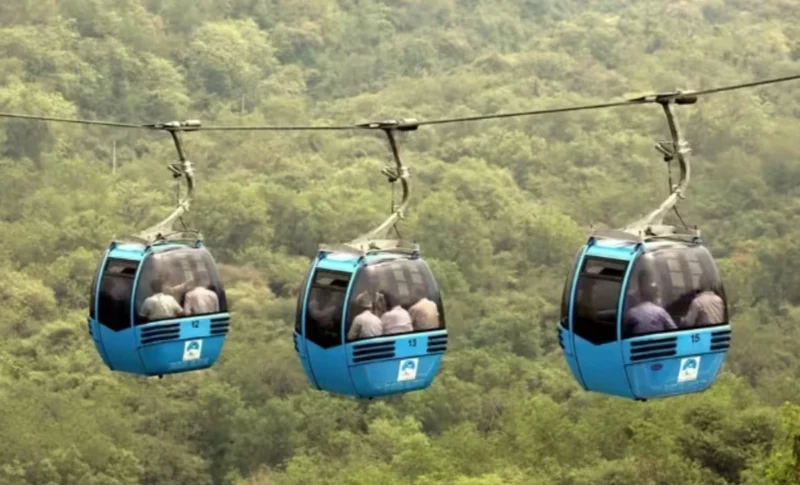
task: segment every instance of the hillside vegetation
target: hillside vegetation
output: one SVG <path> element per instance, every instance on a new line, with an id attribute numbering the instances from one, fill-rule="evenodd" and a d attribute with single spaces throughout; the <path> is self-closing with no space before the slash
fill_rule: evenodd
<path id="1" fill-rule="evenodd" d="M 680 212 L 686 222 L 698 226 L 723 270 L 734 334 L 732 350 L 716 386 L 702 394 L 641 404 L 582 392 L 569 373 L 555 338 L 563 276 L 591 226 L 618 226 L 639 217 L 667 195 L 667 169 L 652 145 L 669 136 L 658 105 L 434 127 L 402 135 L 403 154 L 411 166 L 415 193 L 402 231 L 419 241 L 443 291 L 451 343 L 435 385 L 423 392 L 365 403 L 310 390 L 290 340 L 297 291 L 318 244 L 348 240 L 381 221 L 390 207 L 391 188 L 379 171 L 390 155 L 381 133 L 194 133 L 184 136 L 189 156 L 198 170 L 198 198 L 190 220 L 201 231 L 222 269 L 233 314 L 232 330 L 220 361 L 209 371 L 145 380 L 105 369 L 86 331 L 89 288 L 99 258 L 112 237 L 139 230 L 163 217 L 175 203 L 173 182 L 165 166 L 176 158 L 167 133 L 0 120 L 0 483 L 7 485 L 784 485 L 800 483 L 800 144 L 800 82 L 721 94 L 677 109 L 694 151 L 693 181 Z M 18 0 L 0 2 L 0 111 L 145 123 L 198 118 L 206 124 L 342 124 L 401 117 L 431 119 L 613 100 L 659 91 L 702 88 L 800 72 L 800 3 L 781 0 Z"/>

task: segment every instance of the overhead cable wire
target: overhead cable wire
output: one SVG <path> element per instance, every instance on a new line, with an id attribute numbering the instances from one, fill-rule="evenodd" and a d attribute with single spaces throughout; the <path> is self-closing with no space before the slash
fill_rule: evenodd
<path id="1" fill-rule="evenodd" d="M 138 124 L 78 119 L 73 119 L 0 112 L 0 118 L 22 119 L 115 127 L 133 129 L 185 131 L 336 131 L 363 129 L 414 129 L 419 126 L 466 122 L 582 111 L 664 102 L 672 99 L 679 101 L 724 92 L 790 81 L 800 79 L 800 74 L 700 90 L 680 91 L 663 94 L 652 94 L 621 101 L 596 104 L 549 108 L 534 110 L 463 117 L 416 121 L 393 121 L 347 125 L 318 126 L 310 125 L 286 126 L 264 125 L 245 126 L 209 126 L 203 127 L 199 124 L 185 125 L 179 123 Z"/>
<path id="2" fill-rule="evenodd" d="M 122 128 L 147 129 L 147 126 L 128 123 L 89 120 L 52 117 L 0 112 L 0 118 L 21 119 L 40 121 L 47 121 L 78 124 L 108 126 Z"/>
<path id="3" fill-rule="evenodd" d="M 204 131 L 326 131 L 332 131 L 353 130 L 361 128 L 355 125 L 325 126 L 214 126 L 213 125 L 200 128 Z"/>

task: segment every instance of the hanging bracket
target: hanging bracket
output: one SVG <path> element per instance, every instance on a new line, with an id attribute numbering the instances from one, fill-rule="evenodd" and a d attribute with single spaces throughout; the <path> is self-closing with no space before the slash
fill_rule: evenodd
<path id="1" fill-rule="evenodd" d="M 394 167 L 386 167 L 380 171 L 388 178 L 390 183 L 400 181 L 402 188 L 402 197 L 398 206 L 392 208 L 392 213 L 382 224 L 344 245 L 363 253 L 390 251 L 401 252 L 419 252 L 418 244 L 398 239 L 390 239 L 386 237 L 388 233 L 404 216 L 405 211 L 409 203 L 410 193 L 410 170 L 404 165 L 395 136 L 396 131 L 415 131 L 419 126 L 416 119 L 401 119 L 364 123 L 356 126 L 360 128 L 377 130 L 382 130 L 387 137 L 394 160 Z"/>
<path id="2" fill-rule="evenodd" d="M 659 207 L 642 218 L 626 226 L 623 231 L 638 237 L 651 238 L 659 238 L 681 236 L 682 234 L 677 227 L 663 224 L 663 220 L 667 213 L 674 208 L 679 200 L 685 198 L 685 192 L 690 180 L 691 170 L 689 155 L 691 151 L 688 143 L 684 138 L 673 105 L 695 104 L 699 97 L 676 92 L 649 95 L 629 100 L 633 102 L 655 102 L 661 105 L 666 117 L 671 136 L 671 141 L 659 142 L 655 147 L 663 156 L 665 162 L 670 163 L 677 158 L 680 170 L 680 181 L 670 188 L 670 194 L 667 198 Z"/>
<path id="3" fill-rule="evenodd" d="M 201 129 L 202 125 L 199 120 L 190 120 L 186 121 L 175 121 L 149 125 L 145 127 L 169 132 L 175 145 L 179 161 L 167 166 L 174 179 L 182 178 L 186 181 L 187 191 L 185 197 L 179 198 L 176 209 L 162 221 L 148 228 L 133 237 L 137 240 L 143 242 L 149 246 L 159 242 L 176 241 L 190 241 L 197 242 L 202 240 L 201 234 L 197 231 L 184 229 L 179 231 L 174 230 L 174 223 L 179 220 L 183 224 L 182 216 L 189 211 L 194 194 L 194 169 L 192 163 L 186 158 L 180 132 L 187 131 L 196 131 Z"/>

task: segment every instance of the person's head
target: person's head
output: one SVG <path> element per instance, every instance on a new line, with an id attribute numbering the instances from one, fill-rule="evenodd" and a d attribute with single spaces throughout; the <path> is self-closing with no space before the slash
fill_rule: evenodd
<path id="1" fill-rule="evenodd" d="M 638 276 L 638 280 L 637 280 L 641 302 L 655 302 L 658 295 L 658 289 L 655 281 L 647 271 L 641 271 Z"/>
<path id="2" fill-rule="evenodd" d="M 357 296 L 355 300 L 356 306 L 359 311 L 363 311 L 372 310 L 374 302 L 372 297 L 368 291 L 364 291 Z"/>
<path id="3" fill-rule="evenodd" d="M 384 313 L 389 309 L 386 299 L 386 295 L 382 292 L 378 291 L 375 296 L 373 307 L 373 311 L 376 315 L 380 316 Z"/>
<path id="4" fill-rule="evenodd" d="M 163 281 L 159 278 L 153 278 L 150 282 L 150 287 L 153 294 L 161 293 L 163 288 Z"/>

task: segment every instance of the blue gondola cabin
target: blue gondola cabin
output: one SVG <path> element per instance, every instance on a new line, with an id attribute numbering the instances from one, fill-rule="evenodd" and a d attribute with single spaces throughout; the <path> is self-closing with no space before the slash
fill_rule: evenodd
<path id="1" fill-rule="evenodd" d="M 103 361 L 111 370 L 146 376 L 152 376 L 200 370 L 212 367 L 220 354 L 229 328 L 230 318 L 227 307 L 226 295 L 210 253 L 199 243 L 193 246 L 162 241 L 153 245 L 113 242 L 104 255 L 93 282 L 90 312 L 88 321 L 90 334 Z"/>
<path id="2" fill-rule="evenodd" d="M 447 344 L 444 310 L 439 289 L 427 264 L 417 256 L 386 252 L 365 255 L 320 251 L 303 283 L 298 300 L 295 331 L 295 346 L 310 382 L 318 389 L 338 394 L 364 398 L 372 398 L 424 389 L 431 385 L 439 369 Z"/>
<path id="3" fill-rule="evenodd" d="M 715 381 L 730 345 L 731 333 L 725 294 L 716 264 L 708 250 L 696 240 L 688 241 L 656 239 L 645 242 L 631 240 L 592 238 L 578 253 L 564 288 L 562 300 L 559 341 L 574 377 L 587 391 L 641 400 L 705 391 Z"/>

